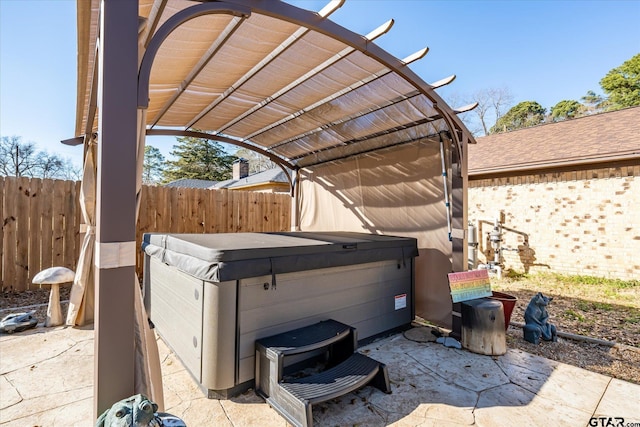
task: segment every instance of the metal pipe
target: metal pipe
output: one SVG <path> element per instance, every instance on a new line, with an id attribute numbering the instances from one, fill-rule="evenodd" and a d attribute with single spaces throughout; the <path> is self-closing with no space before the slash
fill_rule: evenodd
<path id="1" fill-rule="evenodd" d="M 469 269 L 476 269 L 477 265 L 477 261 L 478 241 L 476 233 L 476 228 L 473 224 L 469 223 L 468 226 L 468 257 Z"/>
<path id="2" fill-rule="evenodd" d="M 442 135 L 443 134 L 439 134 L 440 144 L 440 150 L 442 170 L 443 183 L 445 203 L 446 210 L 447 224 L 448 235 L 449 241 L 452 241 L 452 236 L 451 217 L 449 196 L 448 187 L 448 176 L 447 172 L 445 156 L 444 151 L 444 141 Z"/>

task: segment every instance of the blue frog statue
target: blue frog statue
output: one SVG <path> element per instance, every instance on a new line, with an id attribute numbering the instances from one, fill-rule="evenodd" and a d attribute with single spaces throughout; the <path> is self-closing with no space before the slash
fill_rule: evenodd
<path id="1" fill-rule="evenodd" d="M 167 413 L 157 412 L 158 407 L 157 404 L 151 401 L 146 396 L 138 394 L 117 402 L 114 405 L 99 416 L 94 427 L 186 427 L 186 424 L 179 418 Z"/>
<path id="2" fill-rule="evenodd" d="M 548 341 L 557 342 L 557 333 L 555 325 L 548 323 L 549 315 L 547 309 L 548 304 L 554 299 L 539 292 L 533 296 L 524 314 L 525 324 L 523 331 L 525 340 L 534 344 L 539 344 L 540 338 Z"/>

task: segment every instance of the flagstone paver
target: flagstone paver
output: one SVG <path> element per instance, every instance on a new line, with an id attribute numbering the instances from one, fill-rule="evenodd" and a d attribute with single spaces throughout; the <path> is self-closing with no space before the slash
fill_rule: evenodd
<path id="1" fill-rule="evenodd" d="M 387 364 L 393 394 L 388 395 L 370 386 L 325 403 L 314 405 L 314 424 L 318 426 L 352 425 L 383 426 L 497 426 L 532 425 L 587 426 L 591 417 L 623 417 L 626 423 L 640 423 L 640 386 L 539 357 L 517 350 L 509 350 L 505 355 L 493 357 L 450 348 L 434 343 L 422 331 L 404 335 L 396 334 L 361 347 L 359 351 Z M 15 335 L 0 335 L 0 427 L 80 425 L 93 425 L 93 331 L 89 328 L 59 328 L 40 328 Z M 180 417 L 190 426 L 245 426 L 286 427 L 287 422 L 251 390 L 228 400 L 207 399 L 197 383 L 163 342 L 158 340 L 163 377 L 165 411 Z M 420 338 L 414 341 L 405 336 Z"/>

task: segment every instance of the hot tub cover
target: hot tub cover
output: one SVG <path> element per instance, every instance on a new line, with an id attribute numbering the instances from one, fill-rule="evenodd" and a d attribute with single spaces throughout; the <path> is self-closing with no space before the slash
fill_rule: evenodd
<path id="1" fill-rule="evenodd" d="M 145 253 L 192 276 L 205 281 L 220 282 L 245 278 L 333 267 L 395 259 L 404 263 L 406 259 L 418 256 L 417 238 L 376 235 L 350 232 L 281 232 L 279 233 L 232 233 L 210 234 L 170 234 L 150 233 L 144 234 L 142 246 Z"/>

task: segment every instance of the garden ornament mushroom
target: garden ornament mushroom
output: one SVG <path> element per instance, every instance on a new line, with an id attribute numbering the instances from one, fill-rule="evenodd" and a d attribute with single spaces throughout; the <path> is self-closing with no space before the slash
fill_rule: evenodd
<path id="1" fill-rule="evenodd" d="M 59 285 L 66 283 L 73 282 L 75 275 L 74 271 L 64 267 L 51 267 L 37 273 L 33 279 L 33 283 L 41 286 L 51 286 L 47 315 L 44 326 L 47 327 L 58 326 L 63 324 L 62 312 L 60 302 L 60 294 Z"/>

